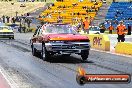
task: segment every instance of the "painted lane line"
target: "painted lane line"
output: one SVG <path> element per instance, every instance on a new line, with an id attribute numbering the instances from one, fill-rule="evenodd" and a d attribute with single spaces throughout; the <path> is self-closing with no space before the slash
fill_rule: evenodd
<path id="1" fill-rule="evenodd" d="M 91 50 L 100 52 L 105 53 L 116 55 L 128 57 L 132 57 L 131 55 L 128 55 L 116 53 L 109 51 L 104 51 L 95 49 L 91 49 Z"/>
<path id="2" fill-rule="evenodd" d="M 1 73 L 0 71 L 0 88 L 10 88 L 10 86 L 5 79 Z"/>
<path id="3" fill-rule="evenodd" d="M 0 72 L 4 78 L 7 82 L 10 87 L 11 88 L 19 88 L 17 85 L 10 77 L 4 70 L 0 65 Z"/>

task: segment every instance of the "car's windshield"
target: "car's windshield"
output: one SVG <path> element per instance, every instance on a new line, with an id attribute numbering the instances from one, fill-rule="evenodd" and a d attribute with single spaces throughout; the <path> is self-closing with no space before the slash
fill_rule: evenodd
<path id="1" fill-rule="evenodd" d="M 64 34 L 76 34 L 78 33 L 74 30 L 76 30 L 75 27 L 68 25 L 63 25 L 55 24 L 51 24 L 53 25 L 49 25 L 45 27 L 45 33 L 51 33 Z"/>
<path id="2" fill-rule="evenodd" d="M 6 29 L 11 30 L 9 27 L 4 26 L 0 26 L 0 30 Z"/>

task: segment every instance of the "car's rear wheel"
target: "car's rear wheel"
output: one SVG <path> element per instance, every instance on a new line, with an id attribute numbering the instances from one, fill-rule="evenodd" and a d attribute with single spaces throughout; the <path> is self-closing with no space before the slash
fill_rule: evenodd
<path id="1" fill-rule="evenodd" d="M 82 50 L 81 53 L 82 60 L 85 60 L 83 61 L 87 60 L 89 54 L 89 50 Z"/>
<path id="2" fill-rule="evenodd" d="M 49 59 L 50 57 L 50 55 L 48 51 L 47 51 L 44 43 L 42 43 L 42 49 L 40 53 L 40 58 L 44 60 L 45 61 Z"/>

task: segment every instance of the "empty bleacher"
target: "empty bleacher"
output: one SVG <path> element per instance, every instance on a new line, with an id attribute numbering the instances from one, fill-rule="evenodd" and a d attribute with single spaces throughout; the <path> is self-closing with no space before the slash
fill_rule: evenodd
<path id="1" fill-rule="evenodd" d="M 35 11 L 40 8 L 41 8 L 46 4 L 42 2 L 28 2 L 24 3 L 18 2 L 14 2 L 14 4 L 13 4 L 10 2 L 0 2 L 0 17 L 4 16 L 2 15 L 10 16 L 11 17 L 16 16 L 16 10 L 18 12 L 18 16 L 20 16 L 26 14 L 26 13 Z M 21 7 L 21 5 L 25 6 L 26 7 Z"/>
<path id="2" fill-rule="evenodd" d="M 128 2 L 113 2 L 110 7 L 106 16 L 106 19 L 109 20 L 113 21 L 117 20 L 118 22 L 122 20 L 123 20 L 125 24 L 129 24 L 128 23 L 132 25 L 132 3 Z"/>

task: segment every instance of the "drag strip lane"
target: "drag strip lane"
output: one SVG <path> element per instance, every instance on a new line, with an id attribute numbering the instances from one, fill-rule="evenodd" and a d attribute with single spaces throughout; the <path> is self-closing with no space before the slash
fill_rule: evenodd
<path id="1" fill-rule="evenodd" d="M 28 44 L 14 40 L 0 40 L 0 42 L 4 43 L 5 44 L 20 50 L 24 52 L 31 52 L 30 46 Z M 27 47 L 28 45 L 28 49 Z M 25 46 L 26 46 L 26 47 L 25 48 Z"/>
<path id="2" fill-rule="evenodd" d="M 13 47 L 11 47 L 10 43 L 6 44 L 4 43 L 0 43 L 0 49 L 3 49 L 3 52 L 0 52 L 1 61 L 0 63 L 6 64 L 7 67 L 7 64 L 9 68 L 14 69 L 15 69 L 15 72 L 18 72 L 26 79 L 25 82 L 29 82 L 36 88 L 43 88 L 47 87 L 54 88 L 80 88 L 80 87 L 76 82 L 75 78 L 77 69 L 80 65 L 84 67 L 87 71 L 89 73 L 121 73 L 107 68 L 103 68 L 96 65 L 90 65 L 93 63 L 96 63 L 101 65 L 101 66 L 105 65 L 100 63 L 102 62 L 101 60 L 99 64 L 96 60 L 97 59 L 95 54 L 101 54 L 93 51 L 89 52 L 92 53 L 89 57 L 89 61 L 87 62 L 82 62 L 82 61 L 78 55 L 76 56 L 74 55 L 70 57 L 64 57 L 64 58 L 61 56 L 52 57 L 52 60 L 46 61 L 44 61 L 38 58 L 31 55 L 31 52 L 23 52 L 23 51 Z M 112 85 L 112 88 L 130 88 L 131 84 L 126 84 L 122 85 L 118 84 L 119 85 L 111 84 L 104 84 L 96 85 L 93 84 L 89 85 L 82 86 L 85 88 L 100 88 L 104 87 L 111 88 Z M 20 47 L 27 47 L 28 49 L 28 46 L 23 45 Z M 100 56 L 97 56 L 101 59 L 104 59 Z M 107 56 L 104 53 L 105 57 Z M 121 69 L 120 69 L 118 70 L 123 70 Z M 5 54 L 6 51 L 6 56 Z M 105 63 L 107 64 L 106 61 Z M 108 63 L 110 64 L 109 61 Z M 96 57 L 93 57 L 94 56 Z M 94 61 L 95 59 L 95 62 Z"/>
<path id="3" fill-rule="evenodd" d="M 88 61 L 84 61 L 80 60 L 81 57 L 77 55 L 72 55 L 71 59 L 72 57 L 72 61 L 74 57 L 75 61 L 75 64 L 77 60 L 78 63 L 82 63 L 77 65 L 78 66 L 84 66 L 84 68 L 86 67 L 82 64 L 85 64 L 87 67 L 87 63 L 89 65 L 95 65 L 95 66 L 109 70 L 116 71 L 114 72 L 121 73 L 132 74 L 132 69 L 128 67 L 131 67 L 132 65 L 132 64 L 130 64 L 125 62 L 117 61 L 122 58 L 126 58 L 127 57 L 116 56 L 118 55 L 113 55 L 113 59 L 112 56 L 106 53 L 101 53 L 100 53 L 96 51 L 92 51 L 91 49 L 90 53 L 91 51 L 90 56 L 90 58 L 88 58 Z M 17 40 L 12 40 L 14 41 L 8 40 L 5 41 L 1 40 L 1 42 L 6 43 L 4 44 L 10 45 L 15 48 L 19 49 L 25 52 L 29 52 L 31 51 L 30 46 L 30 45 L 31 44 L 27 43 Z M 78 69 L 74 69 L 70 68 L 73 66 L 70 67 L 64 64 L 58 63 L 56 63 L 56 64 L 71 70 L 75 71 Z M 54 60 L 50 60 L 48 61 L 52 63 L 56 62 L 56 60 L 57 59 L 58 59 L 57 61 L 59 60 L 58 58 L 51 58 Z M 120 69 L 120 65 L 121 67 L 123 64 L 126 70 L 124 70 L 126 71 L 122 70 L 122 66 Z M 108 58 L 104 58 L 103 55 L 105 55 L 107 57 L 108 55 Z M 64 62 L 66 61 L 61 61 L 61 57 L 60 57 L 60 62 Z M 74 63 L 74 61 L 71 62 Z M 65 57 L 68 58 L 70 57 Z M 131 61 L 132 63 L 132 60 L 130 60 Z M 116 67 L 113 66 L 115 65 Z M 101 55 L 99 54 L 103 54 Z M 68 60 L 67 58 L 66 60 Z M 96 54 L 93 54 L 94 53 Z M 94 55 L 91 55 L 92 54 Z M 119 57 L 121 58 L 118 58 Z"/>

